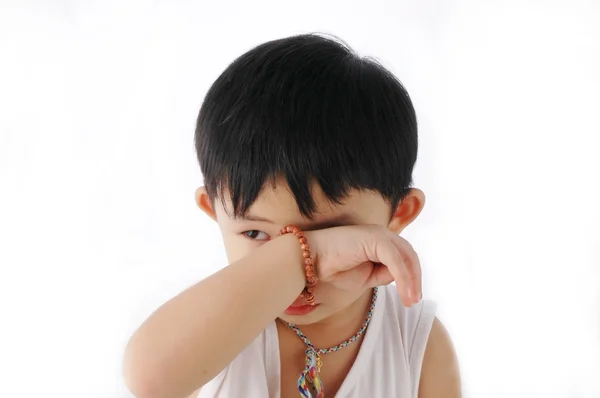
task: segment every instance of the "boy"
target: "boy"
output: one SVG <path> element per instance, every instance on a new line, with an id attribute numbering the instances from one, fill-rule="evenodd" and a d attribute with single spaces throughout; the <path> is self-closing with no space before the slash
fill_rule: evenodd
<path id="1" fill-rule="evenodd" d="M 434 304 L 421 300 L 420 266 L 416 254 L 399 233 L 418 216 L 425 202 L 422 191 L 411 188 L 413 167 L 417 156 L 417 122 L 411 100 L 400 82 L 382 66 L 354 54 L 349 48 L 333 40 L 314 35 L 302 35 L 264 43 L 241 56 L 230 65 L 210 88 L 198 116 L 195 143 L 206 186 L 196 190 L 196 204 L 219 225 L 230 265 L 178 295 L 155 312 L 132 337 L 125 355 L 125 380 L 137 398 L 236 397 L 386 397 L 453 398 L 461 395 L 455 354 L 446 331 L 434 315 Z"/>

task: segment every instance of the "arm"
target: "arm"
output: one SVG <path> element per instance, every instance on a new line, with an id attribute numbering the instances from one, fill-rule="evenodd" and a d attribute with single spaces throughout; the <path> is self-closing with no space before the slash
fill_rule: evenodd
<path id="1" fill-rule="evenodd" d="M 201 390 L 201 388 L 197 390 L 188 397 L 189 398 L 197 398 Z"/>
<path id="2" fill-rule="evenodd" d="M 459 370 L 457 358 L 450 338 L 447 331 L 442 323 L 435 317 L 426 348 L 423 361 L 418 398 L 459 398 L 462 396 Z"/>
<path id="3" fill-rule="evenodd" d="M 286 235 L 266 243 L 241 260 L 234 263 L 188 289 L 166 303 L 150 316 L 133 335 L 126 349 L 124 364 L 124 375 L 127 386 L 137 398 L 184 398 L 207 383 L 223 369 L 272 321 L 301 293 L 305 284 L 302 256 L 296 236 Z"/>

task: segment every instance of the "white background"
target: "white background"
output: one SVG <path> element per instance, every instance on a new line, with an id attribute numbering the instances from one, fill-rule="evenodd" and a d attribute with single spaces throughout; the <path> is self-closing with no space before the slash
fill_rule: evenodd
<path id="1" fill-rule="evenodd" d="M 429 197 L 424 213 L 405 235 L 419 251 L 424 269 L 426 297 L 440 302 L 439 314 L 453 336 L 460 359 L 466 397 L 600 397 L 600 214 L 599 207 L 600 3 L 596 1 L 302 1 L 63 1 L 31 2 L 1 0 L 0 19 L 0 397 L 130 398 L 120 376 L 121 358 L 127 338 L 153 309 L 181 290 L 227 264 L 216 227 L 194 205 L 193 190 L 202 183 L 193 148 L 194 122 L 204 94 L 219 73 L 238 55 L 264 41 L 313 30 L 338 35 L 362 54 L 375 56 L 396 73 L 412 95 L 420 122 L 420 155 L 415 174 L 416 183 Z"/>

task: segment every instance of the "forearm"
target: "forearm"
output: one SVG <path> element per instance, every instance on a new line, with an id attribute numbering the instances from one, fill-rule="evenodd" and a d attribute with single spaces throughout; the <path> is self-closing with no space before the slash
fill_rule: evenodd
<path id="1" fill-rule="evenodd" d="M 243 259 L 232 264 L 183 292 L 159 308 L 135 333 L 128 345 L 125 357 L 125 378 L 130 389 L 141 398 L 173 398 L 186 396 L 209 381 L 223 369 L 272 321 L 301 293 L 305 283 L 302 264 L 302 258 L 297 239 L 288 234 L 268 242 Z"/>

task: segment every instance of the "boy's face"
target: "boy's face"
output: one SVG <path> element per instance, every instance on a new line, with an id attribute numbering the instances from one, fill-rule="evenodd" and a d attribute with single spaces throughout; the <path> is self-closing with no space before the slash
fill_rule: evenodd
<path id="1" fill-rule="evenodd" d="M 218 223 L 221 231 L 229 263 L 239 260 L 261 245 L 278 236 L 280 229 L 291 224 L 296 225 L 305 231 L 340 226 L 333 221 L 342 217 L 347 220 L 346 225 L 378 225 L 385 226 L 398 233 L 419 214 L 424 204 L 424 197 L 421 191 L 413 189 L 392 214 L 389 204 L 378 193 L 367 191 L 352 191 L 342 204 L 331 204 L 316 183 L 313 189 L 313 196 L 318 209 L 313 219 L 306 219 L 300 214 L 294 197 L 290 192 L 286 182 L 282 182 L 274 188 L 268 183 L 249 210 L 245 219 L 235 219 L 226 212 L 220 200 L 210 201 L 204 188 L 199 188 L 196 193 L 196 199 L 199 206 Z M 318 283 L 315 292 L 315 297 L 319 307 L 309 314 L 301 317 L 281 314 L 280 319 L 297 324 L 309 324 L 317 322 L 349 306 L 366 292 L 341 290 L 327 283 Z M 226 207 L 231 208 L 231 201 L 226 197 Z"/>

